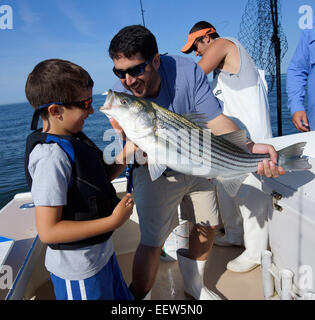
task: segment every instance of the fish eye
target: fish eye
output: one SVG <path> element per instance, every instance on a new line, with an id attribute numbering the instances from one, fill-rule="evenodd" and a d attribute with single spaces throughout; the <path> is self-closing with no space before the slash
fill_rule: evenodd
<path id="1" fill-rule="evenodd" d="M 120 102 L 125 105 L 126 103 L 127 105 L 127 99 L 124 99 Z"/>

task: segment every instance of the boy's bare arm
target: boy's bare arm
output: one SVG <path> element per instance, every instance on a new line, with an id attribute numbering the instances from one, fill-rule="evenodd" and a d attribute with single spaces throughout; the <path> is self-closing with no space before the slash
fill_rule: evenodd
<path id="1" fill-rule="evenodd" d="M 86 221 L 81 221 L 61 220 L 62 212 L 62 206 L 47 207 L 45 206 L 36 206 L 36 223 L 38 235 L 42 242 L 47 243 L 59 243 L 72 242 L 96 236 L 116 229 L 129 219 L 132 212 L 133 206 L 134 204 L 130 194 L 127 194 L 117 205 L 110 216 L 98 219 Z"/>

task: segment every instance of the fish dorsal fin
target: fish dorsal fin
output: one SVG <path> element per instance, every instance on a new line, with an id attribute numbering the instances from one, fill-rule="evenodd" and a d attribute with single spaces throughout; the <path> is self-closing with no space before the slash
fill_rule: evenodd
<path id="1" fill-rule="evenodd" d="M 221 137 L 228 141 L 237 146 L 241 149 L 248 153 L 250 153 L 250 152 L 247 146 L 247 140 L 246 131 L 244 130 L 236 130 L 238 131 L 233 131 L 233 132 L 221 135 L 219 136 Z"/>
<path id="2" fill-rule="evenodd" d="M 231 177 L 225 178 L 227 177 L 218 177 L 217 179 L 223 186 L 226 191 L 231 197 L 235 197 L 237 194 L 241 186 L 248 174 L 244 175 Z"/>
<path id="3" fill-rule="evenodd" d="M 167 166 L 163 164 L 153 163 L 148 163 L 148 167 L 150 175 L 152 181 L 154 181 L 160 177 L 163 173 L 166 170 Z"/>
<path id="4" fill-rule="evenodd" d="M 208 121 L 206 115 L 207 114 L 195 112 L 190 112 L 192 113 L 187 113 L 180 115 L 185 118 L 191 122 L 192 122 L 198 126 L 202 128 L 204 128 L 208 129 L 207 124 Z"/>

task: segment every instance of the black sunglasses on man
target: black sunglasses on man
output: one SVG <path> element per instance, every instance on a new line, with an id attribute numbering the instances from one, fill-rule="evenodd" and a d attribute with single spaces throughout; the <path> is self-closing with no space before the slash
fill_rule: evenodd
<path id="1" fill-rule="evenodd" d="M 145 67 L 152 62 L 153 58 L 152 56 L 150 59 L 144 62 L 133 67 L 129 68 L 125 70 L 117 69 L 114 67 L 113 66 L 113 71 L 116 76 L 121 79 L 125 79 L 126 78 L 126 74 L 128 74 L 132 77 L 135 77 L 139 76 L 145 72 Z"/>

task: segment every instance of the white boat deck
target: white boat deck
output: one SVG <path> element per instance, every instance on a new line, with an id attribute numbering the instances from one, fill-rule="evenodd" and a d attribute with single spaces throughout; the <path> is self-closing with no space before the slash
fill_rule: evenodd
<path id="1" fill-rule="evenodd" d="M 15 281 L 13 289 L 9 292 L 8 288 L 4 289 L 0 289 L 0 300 L 4 299 L 7 295 L 16 294 L 20 291 L 21 285 L 25 279 L 29 278 L 30 274 L 32 273 L 38 250 L 32 250 L 35 248 L 42 248 L 42 243 L 38 241 L 35 221 L 34 208 L 30 207 L 27 205 L 25 209 L 19 209 L 24 204 L 28 204 L 32 201 L 30 193 L 24 193 L 18 195 L 0 211 L 0 237 L 12 239 L 12 241 L 6 241 L 0 242 L 0 255 L 2 258 L 0 262 L 0 268 L 5 265 L 5 268 L 9 267 L 12 272 Z"/>
<path id="2" fill-rule="evenodd" d="M 314 167 L 310 171 L 289 173 L 276 179 L 264 179 L 263 190 L 270 195 L 275 189 L 283 195 L 277 204 L 284 210 L 279 211 L 275 209 L 269 219 L 269 231 L 271 252 L 275 255 L 273 260 L 279 269 L 289 269 L 293 271 L 295 286 L 299 281 L 298 271 L 301 266 L 308 266 L 315 269 L 315 261 L 313 257 L 315 221 L 314 214 L 315 160 L 315 132 L 306 133 L 276 138 L 269 141 L 278 149 L 299 141 L 308 141 L 304 154 L 311 157 L 310 162 Z M 44 266 L 45 247 L 37 237 L 35 221 L 35 210 L 27 204 L 26 209 L 20 209 L 20 205 L 32 203 L 31 194 L 20 194 L 0 211 L 0 277 L 1 275 L 1 263 L 12 268 L 14 284 L 11 289 L 0 289 L 0 300 L 7 299 L 55 299 L 49 275 Z M 238 256 L 245 248 L 235 247 L 223 247 L 213 246 L 205 271 L 205 283 L 208 288 L 216 292 L 222 299 L 235 300 L 260 300 L 264 299 L 262 276 L 260 267 L 246 273 L 236 273 L 226 270 L 227 262 Z M 113 239 L 118 260 L 127 284 L 131 281 L 133 256 L 140 239 L 138 220 L 135 208 L 130 220 L 114 232 Z M 167 262 L 161 260 L 157 278 L 152 291 L 152 300 L 187 300 L 183 293 L 183 281 L 179 271 L 177 261 Z M 125 179 L 118 179 L 113 182 L 119 197 L 123 196 L 126 186 Z M 275 282 L 277 293 L 281 291 L 279 278 Z M 311 298 L 315 298 L 314 286 L 310 289 L 313 293 Z M 310 285 L 315 278 L 311 273 Z M 288 290 L 287 295 L 292 293 Z"/>
<path id="3" fill-rule="evenodd" d="M 30 194 L 21 194 L 10 202 L 0 213 L 0 236 L 14 239 L 13 245 L 7 248 L 4 260 L 2 264 L 12 266 L 15 283 L 12 290 L 0 290 L 0 300 L 7 299 L 24 299 L 51 300 L 55 298 L 49 276 L 44 266 L 45 247 L 36 236 L 35 215 L 35 208 L 19 209 L 21 205 L 30 203 L 32 200 Z M 214 246 L 206 266 L 205 277 L 206 285 L 224 299 L 254 300 L 263 298 L 262 279 L 259 267 L 247 273 L 240 274 L 226 270 L 226 263 L 240 254 L 244 248 L 236 247 L 222 247 Z M 113 236 L 115 249 L 120 266 L 127 284 L 131 282 L 133 256 L 140 238 L 138 219 L 135 208 L 130 220 L 114 232 Z M 179 271 L 177 261 L 167 262 L 161 260 L 157 278 L 152 291 L 152 300 L 187 300 L 183 292 L 183 281 Z M 114 185 L 120 197 L 125 191 L 125 183 L 123 179 L 117 181 Z"/>

